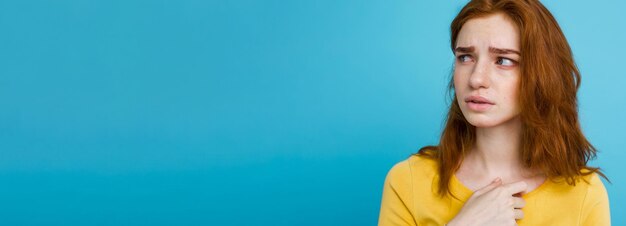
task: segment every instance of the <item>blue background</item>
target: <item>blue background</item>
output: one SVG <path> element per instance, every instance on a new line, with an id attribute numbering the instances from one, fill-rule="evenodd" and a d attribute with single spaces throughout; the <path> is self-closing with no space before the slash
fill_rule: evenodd
<path id="1" fill-rule="evenodd" d="M 437 143 L 447 104 L 445 94 L 454 58 L 449 49 L 448 25 L 466 1 L 373 1 L 183 0 L 112 0 L 108 1 L 0 0 L 0 193 L 0 225 L 376 225 L 384 178 L 390 167 L 425 145 Z M 579 94 L 581 119 L 585 134 L 600 151 L 598 159 L 590 164 L 601 166 L 614 183 L 608 185 L 614 225 L 626 225 L 626 216 L 619 214 L 626 206 L 625 152 L 626 78 L 624 71 L 626 28 L 623 1 L 550 1 L 543 1 L 559 21 L 573 49 L 584 79 Z"/>

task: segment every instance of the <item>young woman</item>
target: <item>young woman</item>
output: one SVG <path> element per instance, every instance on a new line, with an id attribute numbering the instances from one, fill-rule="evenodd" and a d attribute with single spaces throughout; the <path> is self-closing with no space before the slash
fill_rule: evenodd
<path id="1" fill-rule="evenodd" d="M 454 95 L 439 145 L 424 147 L 404 161 L 398 163 L 389 171 L 385 181 L 378 225 L 447 225 L 451 226 L 488 225 L 542 225 L 559 226 L 590 225 L 599 226 L 610 225 L 609 202 L 605 188 L 599 176 L 605 177 L 597 168 L 587 166 L 588 160 L 595 157 L 596 151 L 582 133 L 578 119 L 576 93 L 580 83 L 580 74 L 574 62 L 570 48 L 557 22 L 548 10 L 538 0 L 472 0 L 464 7 L 451 24 L 451 48 L 456 57 L 453 77 L 450 87 Z"/>

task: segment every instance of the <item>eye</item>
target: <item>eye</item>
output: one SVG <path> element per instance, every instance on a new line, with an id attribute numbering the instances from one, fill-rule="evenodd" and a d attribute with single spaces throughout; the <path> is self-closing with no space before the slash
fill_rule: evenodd
<path id="1" fill-rule="evenodd" d="M 457 57 L 458 60 L 463 63 L 466 62 L 470 61 L 471 59 L 470 55 L 461 55 Z"/>
<path id="2" fill-rule="evenodd" d="M 517 63 L 516 62 L 510 59 L 502 57 L 499 57 L 496 63 L 496 64 L 504 66 L 513 66 Z"/>

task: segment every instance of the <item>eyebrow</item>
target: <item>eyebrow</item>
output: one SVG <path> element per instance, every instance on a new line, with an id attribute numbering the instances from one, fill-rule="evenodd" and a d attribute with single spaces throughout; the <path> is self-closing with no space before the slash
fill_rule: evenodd
<path id="1" fill-rule="evenodd" d="M 489 47 L 489 52 L 497 54 L 514 54 L 521 55 L 519 51 L 510 49 L 497 48 L 493 47 Z M 475 48 L 472 46 L 468 47 L 456 47 L 455 49 L 455 53 L 471 53 L 475 51 Z"/>

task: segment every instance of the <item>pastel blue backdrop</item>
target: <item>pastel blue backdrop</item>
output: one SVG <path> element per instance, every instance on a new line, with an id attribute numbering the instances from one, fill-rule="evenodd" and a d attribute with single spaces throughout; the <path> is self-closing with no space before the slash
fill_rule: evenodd
<path id="1" fill-rule="evenodd" d="M 437 143 L 447 104 L 445 91 L 454 58 L 449 49 L 448 24 L 466 1 L 369 1 L 187 0 L 34 0 L 16 1 L 2 0 L 0 8 L 0 225 L 376 225 L 384 178 L 390 167 L 425 145 Z M 580 92 L 580 116 L 585 134 L 601 152 L 592 164 L 601 166 L 614 183 L 608 186 L 614 225 L 626 225 L 626 196 L 625 155 L 626 77 L 624 70 L 626 3 L 618 0 L 570 1 L 543 1 L 558 19 L 570 43 L 583 76 Z"/>

